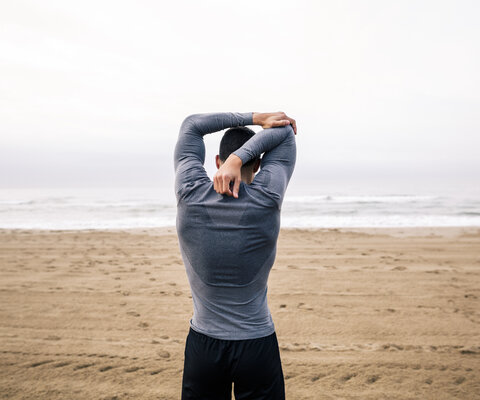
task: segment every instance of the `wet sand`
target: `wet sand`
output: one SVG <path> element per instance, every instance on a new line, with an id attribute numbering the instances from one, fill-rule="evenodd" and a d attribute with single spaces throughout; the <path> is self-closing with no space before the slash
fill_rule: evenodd
<path id="1" fill-rule="evenodd" d="M 268 298 L 279 341 L 288 399 L 480 399 L 480 228 L 379 228 L 375 229 L 290 229 L 281 231 L 276 261 L 270 275 Z M 0 230 L 0 399 L 179 399 L 185 342 L 192 310 L 192 302 L 174 228 L 113 231 L 62 231 Z"/>

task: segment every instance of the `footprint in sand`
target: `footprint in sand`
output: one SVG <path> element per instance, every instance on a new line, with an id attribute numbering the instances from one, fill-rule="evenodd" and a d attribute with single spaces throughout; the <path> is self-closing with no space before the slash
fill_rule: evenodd
<path id="1" fill-rule="evenodd" d="M 135 311 L 129 311 L 125 314 L 132 316 L 138 317 L 141 315 Z"/>
<path id="2" fill-rule="evenodd" d="M 53 362 L 55 360 L 44 360 L 42 361 L 36 362 L 28 365 L 27 367 L 32 368 L 36 367 L 49 363 Z"/>
<path id="3" fill-rule="evenodd" d="M 155 370 L 151 372 L 150 371 L 150 375 L 155 375 L 160 373 L 164 371 L 166 369 L 164 368 L 156 370 Z"/>
<path id="4" fill-rule="evenodd" d="M 332 265 L 324 265 L 323 267 L 327 269 L 329 269 L 334 270 L 338 268 Z"/>
<path id="5" fill-rule="evenodd" d="M 146 367 L 134 366 L 136 367 L 131 367 L 124 370 L 124 371 L 128 373 L 135 372 L 141 369 L 143 369 Z"/>
<path id="6" fill-rule="evenodd" d="M 52 365 L 56 368 L 62 367 L 65 366 L 69 365 L 72 363 L 69 361 L 63 361 L 65 362 L 60 362 L 56 364 Z"/>
<path id="7" fill-rule="evenodd" d="M 314 382 L 326 376 L 326 374 L 317 374 L 315 375 L 311 378 L 311 381 Z"/>
<path id="8" fill-rule="evenodd" d="M 108 365 L 100 368 L 99 369 L 100 372 L 104 372 L 109 370 L 115 368 L 115 366 Z"/>
<path id="9" fill-rule="evenodd" d="M 89 363 L 87 364 L 82 364 L 74 367 L 74 370 L 77 370 L 87 368 L 91 366 L 95 365 L 95 363 Z"/>
<path id="10" fill-rule="evenodd" d="M 300 302 L 302 303 L 298 303 L 297 308 L 305 310 L 313 310 L 313 308 L 308 306 L 308 305 L 304 304 L 306 303 Z"/>
<path id="11" fill-rule="evenodd" d="M 170 358 L 170 353 L 168 351 L 164 350 L 159 350 L 158 352 L 157 350 L 157 355 L 162 358 Z"/>
<path id="12" fill-rule="evenodd" d="M 468 355 L 473 354 L 471 355 L 479 354 L 480 352 L 480 351 L 478 351 L 474 348 L 467 348 L 469 349 L 464 349 L 460 350 L 460 353 L 463 354 Z M 480 346 L 478 349 L 480 350 Z"/>
<path id="13" fill-rule="evenodd" d="M 352 378 L 358 375 L 355 373 L 348 373 L 350 374 L 343 375 L 341 378 L 342 381 L 346 382 L 350 380 Z"/>

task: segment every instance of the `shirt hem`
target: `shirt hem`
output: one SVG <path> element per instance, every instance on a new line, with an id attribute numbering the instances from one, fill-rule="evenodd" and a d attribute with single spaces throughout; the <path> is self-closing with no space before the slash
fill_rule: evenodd
<path id="1" fill-rule="evenodd" d="M 247 332 L 239 334 L 239 333 L 226 332 L 220 335 L 204 330 L 193 325 L 192 321 L 190 319 L 190 327 L 195 331 L 215 339 L 226 340 L 241 340 L 256 339 L 268 336 L 275 332 L 275 327 L 274 325 L 262 330 L 253 332 Z"/>

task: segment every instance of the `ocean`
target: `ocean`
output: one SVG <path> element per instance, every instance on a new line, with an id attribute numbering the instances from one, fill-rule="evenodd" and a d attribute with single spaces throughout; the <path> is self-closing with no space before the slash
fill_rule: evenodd
<path id="1" fill-rule="evenodd" d="M 309 228 L 350 227 L 480 226 L 480 189 L 469 187 L 460 189 L 449 186 L 426 189 L 420 192 L 418 188 L 397 190 L 374 184 L 369 187 L 326 185 L 318 188 L 312 193 L 312 189 L 300 188 L 288 188 L 282 207 L 281 227 L 305 227 Z M 169 188 L 127 187 L 129 188 L 42 188 L 0 189 L 0 228 L 41 229 L 63 230 L 68 229 L 117 229 L 175 226 L 176 207 L 173 189 Z"/>

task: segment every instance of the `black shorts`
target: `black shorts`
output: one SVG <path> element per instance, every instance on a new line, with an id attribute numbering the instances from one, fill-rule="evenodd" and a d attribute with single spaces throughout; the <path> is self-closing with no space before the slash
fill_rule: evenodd
<path id="1" fill-rule="evenodd" d="M 275 332 L 268 336 L 254 339 L 240 340 L 225 340 L 213 338 L 198 332 L 190 328 L 186 341 L 181 400 L 231 400 L 232 384 L 236 400 L 285 400 L 284 380 L 277 339 Z"/>

